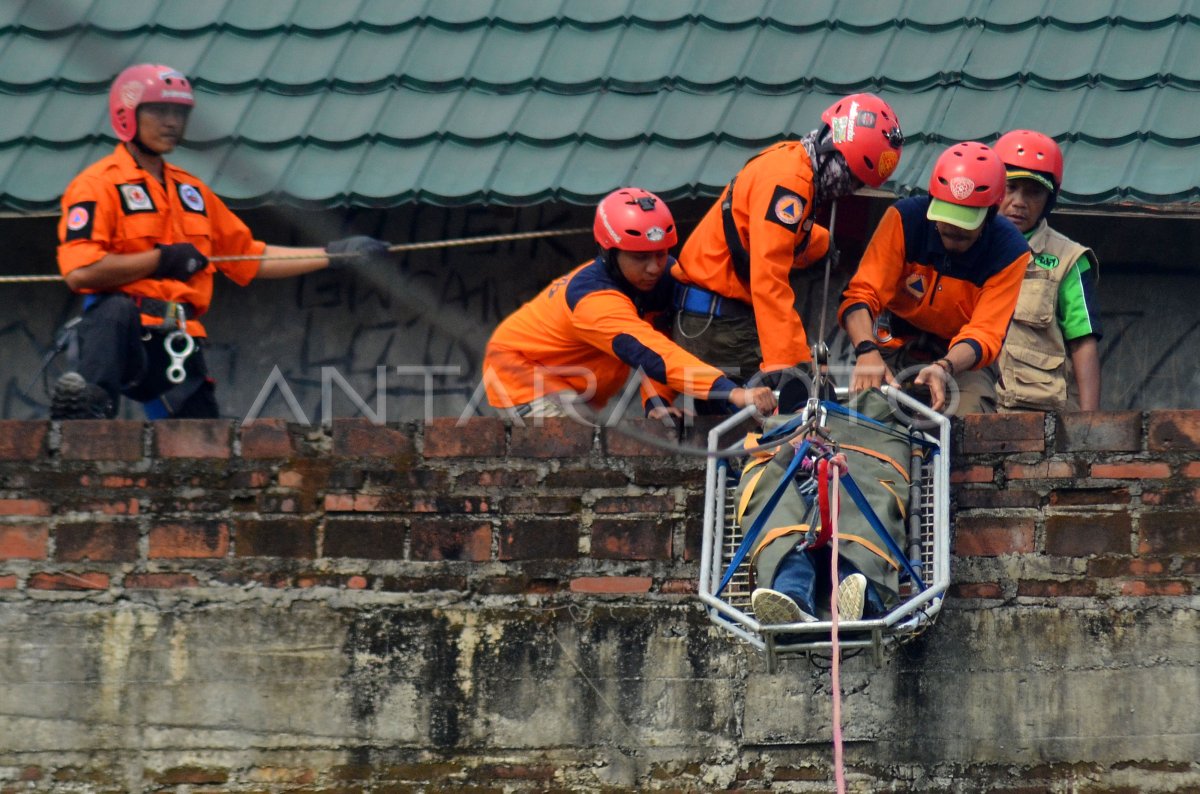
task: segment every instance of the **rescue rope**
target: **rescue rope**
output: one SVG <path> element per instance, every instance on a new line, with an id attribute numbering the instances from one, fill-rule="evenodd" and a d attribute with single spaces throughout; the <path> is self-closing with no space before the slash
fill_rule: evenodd
<path id="1" fill-rule="evenodd" d="M 831 548 L 831 595 L 830 599 L 831 615 L 831 650 L 832 728 L 836 790 L 839 794 L 845 794 L 845 782 L 843 752 L 843 738 L 841 726 L 841 706 L 838 590 L 839 590 L 839 539 L 838 526 L 839 502 L 839 470 L 837 465 L 829 466 L 832 481 L 830 498 Z"/>
<path id="2" fill-rule="evenodd" d="M 571 229 L 509 233 L 457 239 L 398 244 L 387 247 L 387 253 L 398 253 L 430 250 L 552 237 L 573 235 L 592 232 L 592 228 L 580 227 Z M 314 254 L 302 254 L 250 255 L 209 257 L 209 262 L 242 261 L 249 260 L 278 261 L 312 259 Z M 0 276 L 0 284 L 55 282 L 63 281 L 62 275 L 19 275 L 15 276 Z M 332 259 L 347 258 L 357 256 L 354 252 L 342 254 L 319 254 Z"/>

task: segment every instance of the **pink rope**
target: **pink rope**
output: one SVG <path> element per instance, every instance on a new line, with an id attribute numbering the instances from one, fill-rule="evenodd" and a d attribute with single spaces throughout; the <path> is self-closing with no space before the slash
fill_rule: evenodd
<path id="1" fill-rule="evenodd" d="M 840 655 L 838 632 L 839 621 L 838 600 L 839 573 L 838 566 L 838 557 L 839 467 L 831 464 L 830 468 L 831 480 L 830 506 L 831 522 L 831 595 L 830 601 L 832 630 L 831 635 L 832 662 L 831 667 L 832 701 L 832 727 L 836 789 L 839 794 L 845 794 L 845 779 L 843 757 L 843 738 L 841 724 Z"/>

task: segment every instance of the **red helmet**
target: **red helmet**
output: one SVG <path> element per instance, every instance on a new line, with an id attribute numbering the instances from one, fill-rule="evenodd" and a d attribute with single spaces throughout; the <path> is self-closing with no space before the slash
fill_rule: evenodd
<path id="1" fill-rule="evenodd" d="M 614 191 L 601 200 L 597 208 L 594 225 L 594 238 L 601 248 L 631 251 L 655 251 L 666 250 L 675 245 L 679 239 L 672 215 L 666 204 L 654 194 L 640 188 L 628 187 Z"/>
<path id="2" fill-rule="evenodd" d="M 834 148 L 843 154 L 854 176 L 870 187 L 878 187 L 893 173 L 900 159 L 903 139 L 896 114 L 886 102 L 874 94 L 860 93 L 847 96 L 835 103 L 822 114 L 821 120 L 830 127 Z"/>
<path id="3" fill-rule="evenodd" d="M 126 68 L 114 80 L 109 93 L 109 107 L 110 121 L 118 139 L 122 141 L 132 141 L 137 130 L 136 110 L 140 105 L 148 103 L 172 103 L 191 107 L 195 105 L 191 84 L 184 75 L 167 65 L 141 64 Z"/>
<path id="4" fill-rule="evenodd" d="M 1006 173 L 1004 165 L 994 150 L 980 142 L 964 142 L 952 146 L 942 153 L 936 162 L 930 180 L 929 192 L 932 197 L 956 205 L 972 207 L 988 207 L 1000 204 L 1005 194 Z"/>
<path id="5" fill-rule="evenodd" d="M 1008 169 L 1008 178 L 1030 178 L 1042 183 L 1054 194 L 1062 183 L 1063 169 L 1063 157 L 1060 149 L 1053 139 L 1042 133 L 1030 130 L 1013 130 L 1002 136 L 995 144 L 995 151 Z M 1046 184 L 1045 176 L 1050 176 L 1051 184 Z"/>

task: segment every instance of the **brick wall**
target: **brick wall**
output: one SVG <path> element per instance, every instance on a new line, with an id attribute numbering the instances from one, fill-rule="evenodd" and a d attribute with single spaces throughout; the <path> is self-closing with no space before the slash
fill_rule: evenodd
<path id="1" fill-rule="evenodd" d="M 549 419 L 543 428 L 510 427 L 493 419 L 440 419 L 426 425 L 375 427 L 365 420 L 337 420 L 324 430 L 264 420 L 242 427 L 227 421 L 0 422 L 0 703 L 0 790 L 225 790 L 236 791 L 463 790 L 787 788 L 829 790 L 828 675 L 796 661 L 769 677 L 757 658 L 709 624 L 693 599 L 699 555 L 703 460 L 670 456 L 628 434 Z M 880 671 L 859 659 L 845 669 L 848 766 L 862 785 L 900 791 L 1071 790 L 1112 791 L 1200 789 L 1199 745 L 1191 709 L 1200 693 L 1196 587 L 1200 579 L 1200 411 L 1152 411 L 1053 416 L 1034 414 L 970 417 L 954 426 L 955 531 L 952 595 L 937 626 Z M 666 437 L 660 425 L 641 423 L 637 432 Z M 1114 690 L 1131 705 L 1114 711 Z"/>

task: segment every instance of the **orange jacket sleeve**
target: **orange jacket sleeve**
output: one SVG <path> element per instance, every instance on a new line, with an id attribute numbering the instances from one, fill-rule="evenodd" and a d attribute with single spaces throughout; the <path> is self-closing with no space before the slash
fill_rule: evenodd
<path id="1" fill-rule="evenodd" d="M 1031 253 L 1025 252 L 986 281 L 978 292 L 974 309 L 969 320 L 950 341 L 951 346 L 961 341 L 974 340 L 978 345 L 982 356 L 974 368 L 989 366 L 997 357 L 1003 344 L 1011 320 L 1014 313 L 1026 269 L 1031 259 Z"/>
<path id="2" fill-rule="evenodd" d="M 582 298 L 573 310 L 573 323 L 580 338 L 597 348 L 610 353 L 632 368 L 641 370 L 647 377 L 664 384 L 676 391 L 690 394 L 706 399 L 713 390 L 724 390 L 734 387 L 721 371 L 706 364 L 677 345 L 638 314 L 629 298 L 619 292 L 603 290 L 591 293 Z"/>

